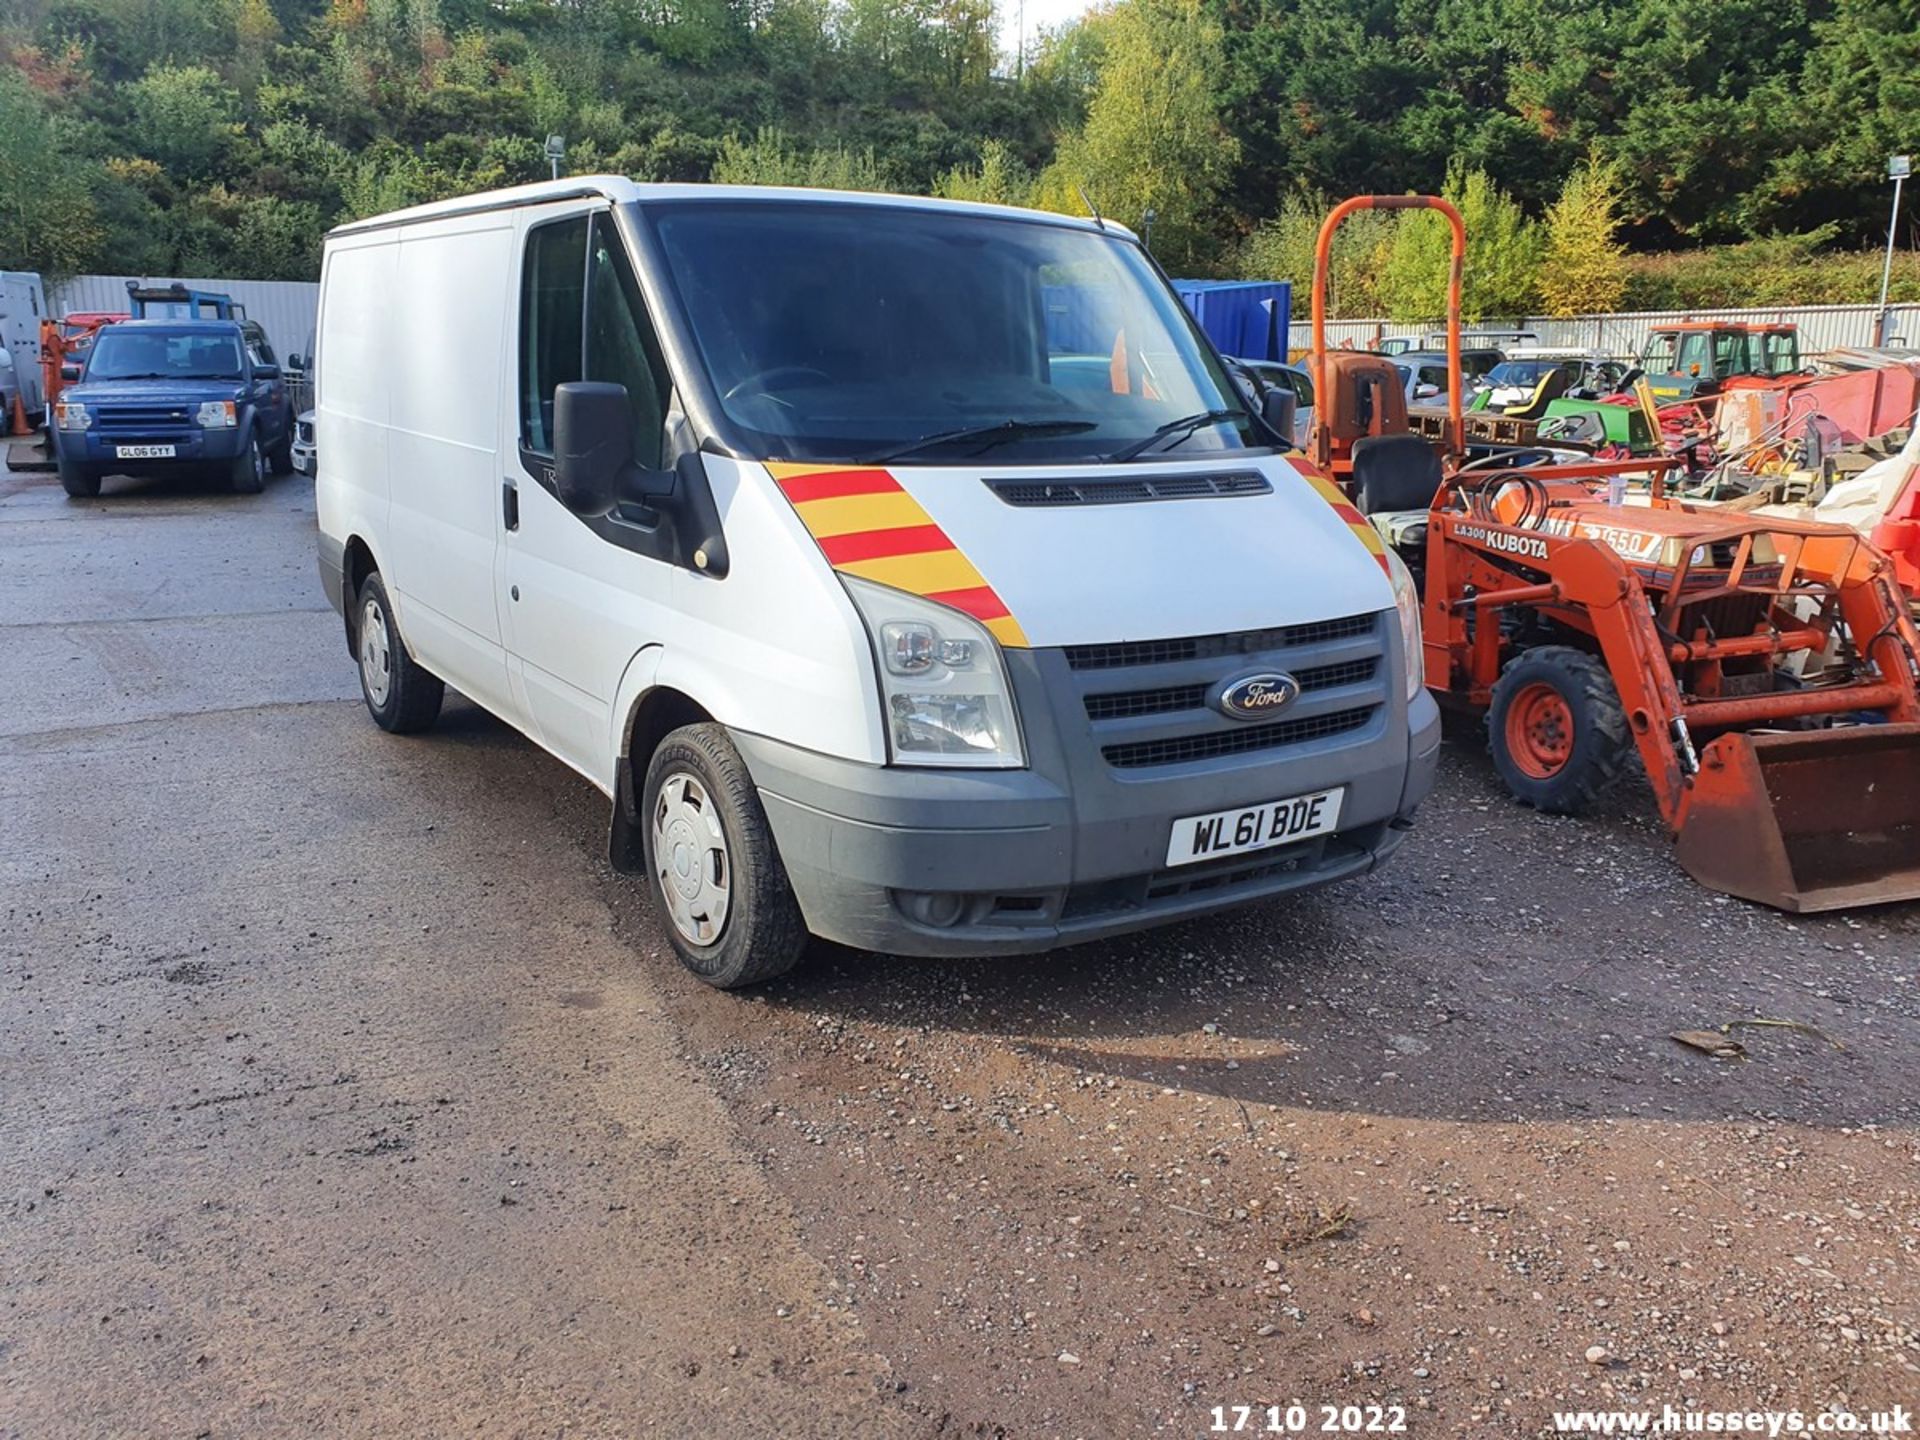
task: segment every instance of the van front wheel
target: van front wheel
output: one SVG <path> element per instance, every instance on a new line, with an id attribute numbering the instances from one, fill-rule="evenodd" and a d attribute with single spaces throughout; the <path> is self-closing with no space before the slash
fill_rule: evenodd
<path id="1" fill-rule="evenodd" d="M 808 935 L 758 795 L 745 766 L 722 726 L 703 722 L 670 732 L 652 756 L 643 785 L 643 823 L 648 877 L 669 938 L 684 965 L 705 983 L 724 990 L 767 981 L 791 969 L 802 956 Z"/>
<path id="2" fill-rule="evenodd" d="M 367 575 L 356 600 L 354 642 L 365 703 L 374 721 L 390 733 L 405 734 L 426 730 L 436 721 L 444 699 L 444 682 L 413 660 L 400 634 L 384 584 L 377 572 Z"/>

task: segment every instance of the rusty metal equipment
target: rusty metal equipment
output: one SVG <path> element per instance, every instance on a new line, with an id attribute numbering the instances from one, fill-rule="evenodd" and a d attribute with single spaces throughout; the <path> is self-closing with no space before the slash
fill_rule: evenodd
<path id="1" fill-rule="evenodd" d="M 1460 318 L 1465 245 L 1465 225 L 1457 209 L 1441 197 L 1425 195 L 1355 196 L 1335 206 L 1323 223 L 1317 239 L 1311 305 L 1313 337 L 1309 362 L 1314 382 L 1315 422 L 1309 453 L 1320 468 L 1344 483 L 1352 475 L 1354 446 L 1367 438 L 1406 432 L 1408 425 L 1404 386 L 1391 359 L 1363 352 L 1330 351 L 1326 339 L 1327 299 L 1332 241 L 1342 222 L 1360 210 L 1434 210 L 1447 218 L 1453 235 L 1447 301 L 1448 394 L 1447 431 L 1440 445 L 1444 453 L 1456 461 L 1463 452 L 1462 383 L 1460 360 Z"/>
<path id="2" fill-rule="evenodd" d="M 1628 769 L 1637 751 L 1685 870 L 1708 887 L 1791 911 L 1817 911 L 1920 897 L 1920 637 L 1891 559 L 1853 529 L 1688 504 L 1668 495 L 1664 478 L 1685 456 L 1554 465 L 1544 452 L 1502 451 L 1470 464 L 1463 461 L 1459 314 L 1465 231 L 1456 209 L 1434 196 L 1352 198 L 1331 211 L 1319 234 L 1312 297 L 1316 426 L 1309 454 L 1374 522 L 1421 586 L 1426 682 L 1444 705 L 1485 714 L 1495 767 L 1514 795 L 1544 811 L 1576 815 Z M 1438 209 L 1454 231 L 1448 302 L 1449 402 L 1446 416 L 1409 417 L 1379 396 L 1370 358 L 1327 350 L 1325 327 L 1330 241 L 1346 216 L 1364 209 Z M 1661 422 L 1644 387 L 1638 398 L 1656 435 Z M 1646 483 L 1629 498 L 1630 477 Z"/>
<path id="3" fill-rule="evenodd" d="M 43 318 L 40 323 L 40 362 L 45 411 L 43 418 L 50 426 L 54 408 L 66 386 L 72 383 L 79 364 L 101 329 L 116 321 L 128 318 L 125 314 L 105 312 L 77 312 L 59 319 Z M 13 471 L 44 472 L 56 469 L 51 435 L 30 431 L 8 443 L 7 464 Z"/>
<path id="4" fill-rule="evenodd" d="M 1657 478 L 1646 504 L 1609 503 L 1616 464 L 1451 473 L 1426 517 L 1423 565 L 1426 676 L 1444 702 L 1486 712 L 1495 767 L 1514 794 L 1548 812 L 1578 813 L 1639 754 L 1684 869 L 1707 887 L 1791 911 L 1818 911 L 1920 897 L 1920 639 L 1888 558 L 1851 529 L 1698 508 L 1667 497 Z"/>

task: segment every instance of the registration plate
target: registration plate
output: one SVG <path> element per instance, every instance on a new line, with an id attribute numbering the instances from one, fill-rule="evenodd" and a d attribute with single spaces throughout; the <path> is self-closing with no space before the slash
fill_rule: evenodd
<path id="1" fill-rule="evenodd" d="M 1338 824 L 1344 792 L 1338 788 L 1246 807 L 1175 820 L 1165 863 L 1170 867 L 1197 861 L 1281 846 L 1335 831 Z"/>
<path id="2" fill-rule="evenodd" d="M 124 460 L 175 458 L 177 448 L 173 445 L 120 445 L 115 448 L 116 458 Z"/>

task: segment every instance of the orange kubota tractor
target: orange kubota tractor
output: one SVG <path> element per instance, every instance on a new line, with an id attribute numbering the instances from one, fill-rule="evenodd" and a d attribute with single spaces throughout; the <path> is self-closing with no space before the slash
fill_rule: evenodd
<path id="1" fill-rule="evenodd" d="M 1455 209 L 1436 197 L 1362 197 L 1335 208 L 1322 231 L 1313 292 L 1316 433 L 1313 453 L 1379 527 L 1422 585 L 1426 680 L 1443 704 L 1485 714 L 1495 768 L 1512 794 L 1546 812 L 1578 814 L 1640 757 L 1685 869 L 1708 887 L 1792 911 L 1815 911 L 1920 897 L 1920 640 L 1889 558 L 1852 529 L 1696 506 L 1666 495 L 1662 479 L 1675 460 L 1556 465 L 1521 454 L 1461 462 L 1457 360 L 1451 367 L 1451 430 L 1439 446 L 1394 430 L 1364 365 L 1326 349 L 1324 296 L 1330 240 L 1341 219 L 1359 208 L 1435 208 L 1454 228 L 1448 347 L 1456 357 L 1464 227 Z M 1629 471 L 1649 482 L 1627 494 Z"/>

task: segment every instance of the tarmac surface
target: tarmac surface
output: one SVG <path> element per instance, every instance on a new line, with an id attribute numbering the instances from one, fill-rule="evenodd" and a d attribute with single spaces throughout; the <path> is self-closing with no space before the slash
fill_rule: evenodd
<path id="1" fill-rule="evenodd" d="M 286 476 L 251 498 L 188 482 L 111 481 L 100 501 L 69 502 L 51 476 L 0 476 L 0 1436 L 1124 1436 L 1209 1434 L 1215 1406 L 1271 1405 L 1404 1407 L 1410 1435 L 1547 1434 L 1553 1408 L 1871 1409 L 1920 1397 L 1920 906 L 1796 920 L 1698 890 L 1674 866 L 1641 784 L 1582 822 L 1534 816 L 1503 797 L 1470 726 L 1449 743 L 1440 790 L 1393 865 L 1347 887 L 1053 956 L 965 965 L 886 959 L 820 946 L 795 975 L 745 996 L 711 993 L 680 971 L 641 892 L 603 865 L 605 800 L 506 726 L 455 696 L 430 734 L 396 740 L 373 727 L 314 570 L 312 483 Z M 1730 1024 L 1746 1060 L 1711 1059 L 1667 1037 Z"/>

